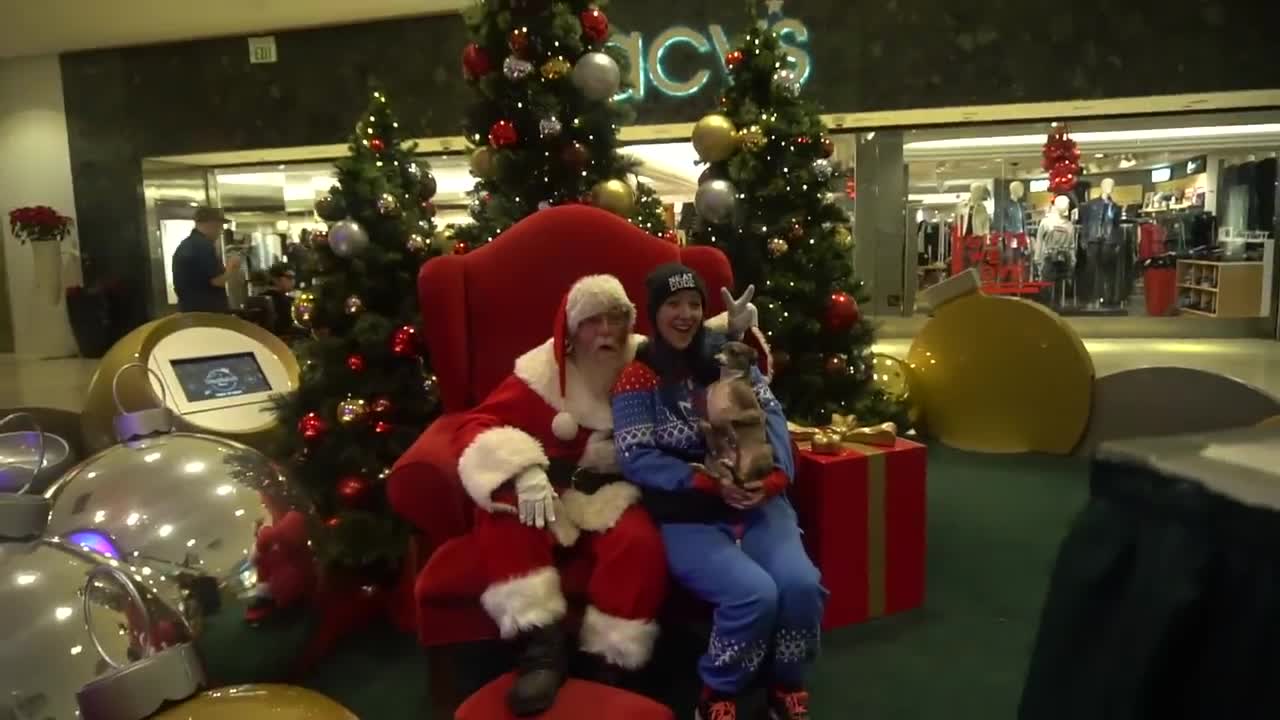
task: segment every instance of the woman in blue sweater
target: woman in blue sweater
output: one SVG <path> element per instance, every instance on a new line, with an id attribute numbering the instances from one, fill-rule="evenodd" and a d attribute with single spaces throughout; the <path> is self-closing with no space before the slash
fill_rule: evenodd
<path id="1" fill-rule="evenodd" d="M 697 422 L 704 415 L 706 387 L 720 375 L 713 356 L 728 338 L 704 328 L 705 289 L 701 277 L 685 266 L 672 264 L 659 267 L 647 280 L 648 308 L 655 335 L 624 370 L 614 390 L 612 402 L 618 459 L 625 477 L 642 488 L 647 508 L 660 526 L 672 575 L 678 582 L 715 607 L 711 640 L 698 668 L 705 686 L 697 710 L 700 720 L 737 720 L 738 700 L 761 673 L 768 684 L 771 716 L 783 720 L 801 720 L 809 718 L 805 676 L 816 656 L 826 593 L 821 586 L 819 573 L 805 553 L 795 513 L 784 492 L 794 473 L 794 461 L 783 411 L 757 368 L 751 371 L 755 394 L 767 415 L 767 433 L 775 455 L 775 470 L 762 482 L 743 488 L 691 468 L 691 463 L 703 463 L 707 450 Z M 746 329 L 739 311 L 729 326 L 739 338 Z"/>

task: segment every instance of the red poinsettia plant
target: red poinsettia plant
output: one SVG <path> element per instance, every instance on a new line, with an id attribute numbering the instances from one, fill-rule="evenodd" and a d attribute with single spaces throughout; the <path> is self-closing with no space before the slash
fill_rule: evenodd
<path id="1" fill-rule="evenodd" d="M 23 245 L 28 241 L 37 242 L 54 242 L 63 240 L 69 235 L 74 222 L 72 218 L 62 215 L 48 205 L 13 209 L 9 212 L 10 229 Z"/>

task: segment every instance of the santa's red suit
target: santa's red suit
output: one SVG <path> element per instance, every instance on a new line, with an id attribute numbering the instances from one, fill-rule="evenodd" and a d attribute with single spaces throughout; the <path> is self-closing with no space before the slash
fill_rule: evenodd
<path id="1" fill-rule="evenodd" d="M 589 276 L 578 281 L 568 293 L 557 317 L 552 339 L 517 359 L 513 373 L 479 406 L 467 414 L 456 436 L 461 483 L 478 505 L 474 531 L 488 585 L 480 601 L 506 639 L 560 622 L 567 609 L 555 561 L 572 553 L 589 552 L 595 560 L 580 637 L 581 648 L 615 666 L 631 670 L 643 666 L 651 656 L 658 629 L 655 618 L 667 589 L 666 559 L 660 535 L 645 511 L 636 504 L 640 492 L 618 474 L 612 435 L 612 416 L 608 388 L 591 388 L 566 349 L 580 322 L 605 311 L 625 310 L 629 339 L 624 352 L 629 362 L 641 337 L 629 334 L 636 313 L 619 281 L 611 276 Z M 567 464 L 592 472 L 598 488 L 577 489 L 553 469 L 548 473 L 556 490 L 555 519 L 545 530 L 522 523 L 518 516 L 495 509 L 495 504 L 517 505 L 511 480 L 530 468 Z"/>

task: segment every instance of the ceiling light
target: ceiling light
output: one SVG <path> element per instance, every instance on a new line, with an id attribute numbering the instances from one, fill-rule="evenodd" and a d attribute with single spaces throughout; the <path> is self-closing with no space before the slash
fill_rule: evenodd
<path id="1" fill-rule="evenodd" d="M 1162 128 L 1139 130 L 1085 132 L 1074 133 L 1070 136 L 1080 144 L 1112 142 L 1138 142 L 1152 140 L 1170 140 L 1242 136 L 1247 135 L 1280 133 L 1280 123 L 1223 126 L 1210 126 L 1183 128 Z M 1022 135 L 948 139 L 909 142 L 903 147 L 908 150 L 935 150 L 1017 146 L 1032 147 L 1044 145 L 1045 139 L 1043 135 Z"/>
<path id="2" fill-rule="evenodd" d="M 1097 153 L 1093 156 L 1097 159 L 1105 158 L 1107 154 L 1103 153 Z"/>

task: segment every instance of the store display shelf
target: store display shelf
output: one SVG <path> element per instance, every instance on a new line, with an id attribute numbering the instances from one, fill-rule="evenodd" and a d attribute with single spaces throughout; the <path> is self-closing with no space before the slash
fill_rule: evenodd
<path id="1" fill-rule="evenodd" d="M 1260 316 L 1260 301 L 1263 285 L 1263 263 L 1197 260 L 1178 260 L 1177 273 L 1181 312 L 1185 314 L 1219 318 L 1243 318 Z"/>
<path id="2" fill-rule="evenodd" d="M 1216 287 L 1190 284 L 1179 284 L 1179 288 L 1217 293 L 1218 291 Z"/>

